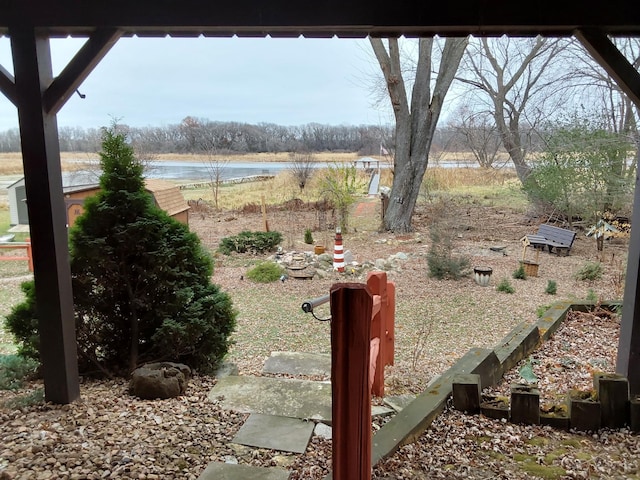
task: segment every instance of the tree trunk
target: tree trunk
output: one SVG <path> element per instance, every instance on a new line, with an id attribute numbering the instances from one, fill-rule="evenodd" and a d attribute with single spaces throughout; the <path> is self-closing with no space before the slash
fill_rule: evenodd
<path id="1" fill-rule="evenodd" d="M 137 367 L 139 351 L 139 321 L 135 304 L 136 299 L 129 279 L 127 278 L 126 282 L 127 292 L 129 299 L 131 318 L 130 326 L 131 330 L 130 355 L 129 358 L 129 373 L 133 372 Z"/>
<path id="2" fill-rule="evenodd" d="M 422 182 L 427 167 L 430 147 L 446 94 L 450 87 L 468 42 L 467 38 L 450 38 L 446 39 L 432 93 L 432 49 L 434 40 L 430 38 L 419 39 L 418 57 L 410 105 L 408 99 L 403 78 L 398 41 L 395 37 L 388 40 L 389 48 L 387 52 L 381 39 L 370 38 L 371 44 L 384 76 L 396 121 L 396 143 L 394 163 L 394 177 L 387 210 L 384 215 L 384 229 L 400 233 L 411 231 L 412 218 Z"/>

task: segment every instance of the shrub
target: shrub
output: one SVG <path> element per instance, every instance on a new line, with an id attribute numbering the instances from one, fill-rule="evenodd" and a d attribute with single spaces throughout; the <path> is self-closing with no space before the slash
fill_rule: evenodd
<path id="1" fill-rule="evenodd" d="M 526 280 L 527 276 L 524 267 L 524 265 L 520 264 L 520 265 L 512 274 L 512 278 L 517 279 Z"/>
<path id="2" fill-rule="evenodd" d="M 272 251 L 282 240 L 282 234 L 278 232 L 259 232 L 243 231 L 237 235 L 230 237 L 226 237 L 222 239 L 218 250 L 225 255 L 229 255 L 233 252 L 242 253 L 249 252 L 256 254 Z"/>
<path id="3" fill-rule="evenodd" d="M 586 298 L 586 300 L 593 303 L 597 303 L 599 299 L 597 294 L 596 293 L 593 289 L 589 289 Z"/>
<path id="4" fill-rule="evenodd" d="M 576 280 L 585 281 L 593 281 L 602 278 L 603 272 L 603 268 L 601 262 L 587 262 L 576 272 L 575 277 Z"/>
<path id="5" fill-rule="evenodd" d="M 260 262 L 253 268 L 248 271 L 246 275 L 251 280 L 261 283 L 270 283 L 279 280 L 284 273 L 284 269 L 279 265 L 273 262 L 267 261 Z"/>
<path id="6" fill-rule="evenodd" d="M 143 169 L 123 135 L 105 129 L 103 136 L 101 163 L 103 173 L 100 179 L 101 191 L 84 202 L 85 212 L 70 231 L 71 263 L 79 368 L 82 374 L 126 375 L 141 362 L 169 360 L 183 362 L 203 372 L 212 371 L 225 355 L 230 344 L 229 337 L 235 326 L 235 315 L 230 297 L 210 281 L 213 270 L 211 259 L 195 234 L 154 205 L 152 198 L 144 189 Z M 11 330 L 26 352 L 39 350 L 33 334 L 37 329 L 37 313 L 32 294 L 11 313 L 23 324 Z"/>
<path id="7" fill-rule="evenodd" d="M 0 390 L 14 390 L 23 387 L 23 381 L 36 373 L 39 363 L 31 358 L 27 358 L 17 355 L 0 355 Z"/>
<path id="8" fill-rule="evenodd" d="M 427 261 L 430 276 L 440 280 L 447 278 L 457 280 L 469 274 L 470 261 L 468 257 L 464 256 L 453 257 L 452 252 L 453 248 L 450 234 L 443 234 L 439 229 L 435 228 L 431 230 L 432 243 L 427 254 Z"/>
<path id="9" fill-rule="evenodd" d="M 511 294 L 515 293 L 515 289 L 512 286 L 507 278 L 503 278 L 496 287 L 497 291 L 506 293 Z"/>
<path id="10" fill-rule="evenodd" d="M 35 287 L 35 281 L 31 280 L 22 283 L 20 287 L 25 296 L 25 300 L 21 303 L 14 306 L 9 314 L 5 317 L 5 326 L 8 331 L 12 333 L 18 344 L 18 353 L 21 357 L 31 359 L 39 362 L 40 358 L 39 353 L 40 340 L 39 335 L 36 306 Z"/>
<path id="11" fill-rule="evenodd" d="M 556 281 L 552 280 L 548 280 L 547 287 L 546 285 L 545 293 L 549 294 L 550 295 L 555 295 L 557 292 L 557 285 Z"/>
<path id="12" fill-rule="evenodd" d="M 13 409 L 15 410 L 32 407 L 32 406 L 44 404 L 44 388 L 40 388 L 23 395 L 19 395 L 11 398 L 3 402 L 1 406 L 8 409 Z"/>
<path id="13" fill-rule="evenodd" d="M 306 229 L 305 231 L 304 242 L 307 244 L 313 244 L 314 242 L 314 241 L 311 230 L 310 229 Z"/>

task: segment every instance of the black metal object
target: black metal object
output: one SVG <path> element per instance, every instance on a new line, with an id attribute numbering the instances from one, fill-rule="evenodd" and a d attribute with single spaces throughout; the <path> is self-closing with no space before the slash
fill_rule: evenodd
<path id="1" fill-rule="evenodd" d="M 639 34 L 640 12 L 635 2 L 627 0 L 610 0 L 605 3 L 592 0 L 565 0 L 560 8 L 557 1 L 537 0 L 534 7 L 531 2 L 515 2 L 511 0 L 458 0 L 454 9 L 446 2 L 412 2 L 404 0 L 391 10 L 386 2 L 327 0 L 320 2 L 302 2 L 290 0 L 244 0 L 211 3 L 200 0 L 165 1 L 149 0 L 132 0 L 128 1 L 98 0 L 83 3 L 76 0 L 3 0 L 0 4 L 0 34 L 6 34 L 8 26 L 19 24 L 32 25 L 53 36 L 87 36 L 97 27 L 120 27 L 126 36 L 192 36 L 255 36 L 296 37 L 302 35 L 319 38 L 337 36 L 365 38 L 369 33 L 378 36 L 464 36 L 468 34 L 498 36 L 505 34 L 525 36 L 571 36 L 574 30 L 583 26 L 597 27 L 607 34 L 630 36 Z"/>
<path id="2" fill-rule="evenodd" d="M 320 318 L 316 316 L 314 312 L 314 308 L 315 308 L 326 303 L 330 301 L 330 295 L 326 293 L 326 295 L 305 301 L 301 306 L 302 310 L 306 313 L 311 313 L 316 320 L 323 321 L 330 321 L 332 317 L 324 318 Z"/>

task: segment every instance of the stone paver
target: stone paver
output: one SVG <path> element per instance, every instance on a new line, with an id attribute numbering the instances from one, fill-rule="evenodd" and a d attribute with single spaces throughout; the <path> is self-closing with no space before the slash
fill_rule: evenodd
<path id="1" fill-rule="evenodd" d="M 281 468 L 275 467 L 264 468 L 245 465 L 231 464 L 216 462 L 212 462 L 207 467 L 203 473 L 198 478 L 198 480 L 288 480 L 290 473 L 286 470 Z"/>
<path id="2" fill-rule="evenodd" d="M 229 376 L 219 380 L 209 393 L 209 399 L 213 401 L 221 400 L 222 408 L 248 413 L 257 413 L 303 419 L 312 419 L 320 421 L 331 421 L 331 387 L 330 383 L 293 379 L 287 379 L 263 377 Z"/>
<path id="3" fill-rule="evenodd" d="M 331 372 L 331 359 L 330 355 L 324 354 L 316 354 L 293 352 L 272 352 L 271 356 L 266 360 L 262 373 L 300 375 L 321 375 L 330 376 Z"/>
<path id="4" fill-rule="evenodd" d="M 293 418 L 259 414 L 251 414 L 233 439 L 234 443 L 255 447 L 297 453 L 304 453 L 314 429 L 316 423 Z"/>

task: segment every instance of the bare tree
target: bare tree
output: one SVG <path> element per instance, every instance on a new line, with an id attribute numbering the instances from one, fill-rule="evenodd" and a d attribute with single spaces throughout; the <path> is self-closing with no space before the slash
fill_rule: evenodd
<path id="1" fill-rule="evenodd" d="M 513 163 L 519 179 L 524 183 L 531 172 L 531 168 L 527 161 L 528 143 L 522 127 L 533 128 L 549 113 L 548 102 L 556 98 L 557 89 L 564 77 L 554 70 L 554 63 L 560 60 L 560 54 L 566 45 L 563 40 L 538 37 L 531 39 L 512 39 L 508 37 L 474 39 L 470 44 L 463 62 L 464 67 L 460 80 L 475 88 L 474 95 L 479 104 L 484 105 L 484 110 L 492 114 L 503 144 Z"/>
<path id="2" fill-rule="evenodd" d="M 313 155 L 309 153 L 292 152 L 290 155 L 291 163 L 290 172 L 298 184 L 301 192 L 303 191 L 306 185 L 312 177 L 314 172 L 314 164 L 315 160 Z"/>
<path id="3" fill-rule="evenodd" d="M 445 97 L 452 83 L 468 41 L 467 38 L 449 38 L 445 40 L 440 60 L 437 78 L 432 78 L 433 56 L 434 47 L 437 41 L 433 38 L 423 38 L 418 40 L 417 59 L 410 100 L 408 97 L 406 84 L 402 70 L 398 38 L 388 38 L 388 51 L 381 38 L 370 38 L 370 42 L 382 71 L 396 121 L 395 129 L 396 135 L 393 182 L 388 206 L 384 216 L 384 228 L 397 232 L 407 232 L 411 230 L 411 223 L 415 205 L 429 160 L 429 153 L 435 130 L 443 105 Z"/>
<path id="4" fill-rule="evenodd" d="M 463 107 L 458 110 L 454 116 L 457 119 L 449 125 L 458 133 L 461 138 L 462 147 L 471 151 L 474 157 L 480 166 L 484 168 L 491 168 L 498 157 L 498 152 L 502 143 L 495 123 L 491 115 L 487 112 L 471 112 L 468 107 Z"/>
<path id="5" fill-rule="evenodd" d="M 229 164 L 229 160 L 220 156 L 217 151 L 214 139 L 210 137 L 202 138 L 201 147 L 207 157 L 205 164 L 211 185 L 215 209 L 219 210 L 219 193 L 224 180 L 224 174 Z"/>

